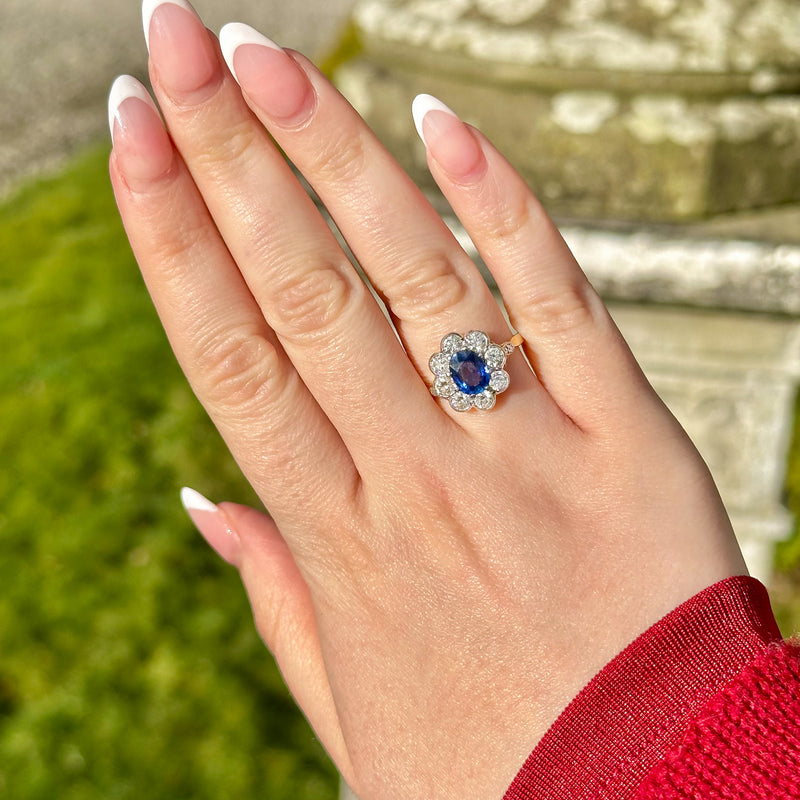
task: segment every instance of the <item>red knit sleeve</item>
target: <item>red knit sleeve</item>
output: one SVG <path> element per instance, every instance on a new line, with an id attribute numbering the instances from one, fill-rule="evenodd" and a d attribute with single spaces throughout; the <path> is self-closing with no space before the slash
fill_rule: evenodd
<path id="1" fill-rule="evenodd" d="M 746 800 L 768 798 L 800 800 L 800 647 L 781 640 L 765 588 L 755 579 L 739 576 L 722 581 L 693 597 L 639 637 L 599 673 L 569 705 L 533 751 L 504 797 L 508 800 L 669 800 L 680 798 Z"/>
<path id="2" fill-rule="evenodd" d="M 665 800 L 669 798 L 701 798 L 705 800 L 797 800 L 800 796 L 800 644 L 788 642 L 773 646 L 747 667 L 703 708 L 682 739 L 650 773 L 636 795 L 637 800 Z"/>

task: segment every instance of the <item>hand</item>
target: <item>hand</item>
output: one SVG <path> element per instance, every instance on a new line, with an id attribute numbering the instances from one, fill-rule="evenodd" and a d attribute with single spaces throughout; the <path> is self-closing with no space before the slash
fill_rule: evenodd
<path id="1" fill-rule="evenodd" d="M 511 384 L 492 410 L 458 413 L 430 394 L 428 360 L 446 333 L 483 329 L 497 343 L 509 339 L 508 325 L 478 272 L 425 199 L 345 100 L 305 58 L 268 43 L 244 25 L 225 28 L 221 43 L 239 81 L 231 76 L 216 39 L 183 3 L 145 4 L 152 83 L 170 135 L 141 86 L 123 77 L 112 91 L 112 182 L 129 238 L 175 352 L 194 389 L 272 516 L 229 503 L 193 512 L 203 531 L 241 573 L 261 635 L 277 660 L 290 689 L 345 778 L 362 800 L 405 798 L 499 798 L 544 732 L 583 685 L 630 641 L 682 601 L 719 579 L 746 571 L 707 467 L 651 389 L 606 311 L 538 202 L 510 166 L 479 133 L 424 97 L 417 106 L 431 171 L 497 280 L 512 321 L 527 343 L 506 361 Z M 318 193 L 392 316 L 389 323 L 275 145 L 284 151 Z"/>

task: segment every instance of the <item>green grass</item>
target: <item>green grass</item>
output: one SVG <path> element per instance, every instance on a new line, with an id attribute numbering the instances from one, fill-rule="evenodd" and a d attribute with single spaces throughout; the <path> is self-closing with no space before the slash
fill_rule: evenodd
<path id="1" fill-rule="evenodd" d="M 239 577 L 206 547 L 180 508 L 177 489 L 186 482 L 214 498 L 256 502 L 176 366 L 127 245 L 110 193 L 104 147 L 82 156 L 58 176 L 29 185 L 0 207 L 0 459 L 0 778 L 0 797 L 26 800 L 207 799 L 325 800 L 336 796 L 336 774 L 288 696 L 278 673 L 255 633 Z M 785 632 L 800 629 L 800 536 L 781 548 L 776 608 Z M 800 437 L 796 437 L 787 482 L 790 506 L 800 512 Z"/>
<path id="2" fill-rule="evenodd" d="M 800 394 L 798 394 L 795 407 L 794 427 L 787 468 L 786 483 L 786 503 L 794 518 L 794 529 L 791 537 L 786 541 L 778 545 L 776 556 L 776 574 L 771 587 L 772 600 L 778 622 L 784 635 L 800 634 L 800 447 Z"/>
<path id="3" fill-rule="evenodd" d="M 29 800 L 107 800 L 119 798 L 323 800 L 337 796 L 336 773 L 287 694 L 277 670 L 254 631 L 246 599 L 235 571 L 223 564 L 194 531 L 178 502 L 178 488 L 186 482 L 220 499 L 256 502 L 177 368 L 130 253 L 112 200 L 103 148 L 86 154 L 57 177 L 30 185 L 0 207 L 0 459 L 0 770 L 0 797 Z"/>

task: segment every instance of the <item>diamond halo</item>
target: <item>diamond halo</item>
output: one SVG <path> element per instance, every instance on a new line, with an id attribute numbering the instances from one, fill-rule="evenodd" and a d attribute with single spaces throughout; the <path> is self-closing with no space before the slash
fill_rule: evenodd
<path id="1" fill-rule="evenodd" d="M 440 350 L 432 355 L 429 361 L 429 367 L 434 376 L 434 383 L 430 390 L 433 395 L 447 400 L 454 410 L 462 412 L 472 409 L 488 410 L 495 406 L 497 395 L 507 389 L 509 384 L 509 375 L 504 369 L 507 357 L 522 343 L 522 338 L 518 333 L 508 342 L 501 344 L 493 343 L 485 332 L 474 330 L 463 336 L 457 333 L 449 333 L 441 341 Z"/>

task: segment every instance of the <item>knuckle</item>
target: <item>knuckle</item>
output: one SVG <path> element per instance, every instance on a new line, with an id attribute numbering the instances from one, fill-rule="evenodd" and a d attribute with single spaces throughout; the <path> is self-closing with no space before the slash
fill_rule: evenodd
<path id="1" fill-rule="evenodd" d="M 176 288 L 184 285 L 187 277 L 198 258 L 198 251 L 203 250 L 208 238 L 207 221 L 188 214 L 179 218 L 169 217 L 170 226 L 162 228 L 163 220 L 159 221 L 158 241 L 155 243 L 153 261 L 158 264 L 158 274 L 169 284 L 175 284 Z"/>
<path id="2" fill-rule="evenodd" d="M 197 166 L 213 174 L 217 169 L 227 169 L 232 164 L 247 159 L 249 153 L 260 133 L 250 120 L 237 122 L 224 129 L 224 134 L 221 132 L 217 134 L 209 133 L 203 147 L 192 158 Z"/>
<path id="3" fill-rule="evenodd" d="M 195 360 L 200 380 L 211 402 L 220 409 L 238 409 L 260 407 L 280 396 L 286 384 L 287 376 L 276 348 L 261 335 L 236 331 L 219 340 L 215 337 L 199 343 Z"/>
<path id="4" fill-rule="evenodd" d="M 429 256 L 421 262 L 416 262 L 403 272 L 402 289 L 395 297 L 389 298 L 393 313 L 402 320 L 412 322 L 420 322 L 454 309 L 465 300 L 469 288 L 467 283 L 455 269 L 452 260 L 442 253 Z"/>
<path id="5" fill-rule="evenodd" d="M 301 272 L 290 271 L 286 276 L 279 279 L 271 290 L 279 320 L 281 334 L 289 339 L 314 337 L 324 335 L 339 325 L 341 320 L 346 319 L 352 309 L 365 300 L 367 289 L 351 268 L 344 269 L 334 264 L 323 264 L 314 269 Z"/>
<path id="6" fill-rule="evenodd" d="M 529 312 L 539 332 L 550 337 L 556 337 L 577 331 L 596 321 L 596 296 L 588 283 L 573 281 L 568 284 L 552 290 L 538 293 L 534 298 Z"/>
<path id="7" fill-rule="evenodd" d="M 486 222 L 489 227 L 492 237 L 502 242 L 518 238 L 520 232 L 530 227 L 536 220 L 537 212 L 540 208 L 527 193 L 523 196 L 509 199 L 496 210 Z"/>
<path id="8" fill-rule="evenodd" d="M 366 159 L 366 148 L 363 133 L 346 130 L 333 137 L 328 137 L 321 141 L 316 157 L 310 171 L 319 179 L 335 184 L 346 185 L 352 183 L 363 173 Z"/>
<path id="9" fill-rule="evenodd" d="M 521 195 L 513 194 L 497 207 L 489 207 L 483 226 L 488 237 L 499 251 L 507 256 L 516 252 L 521 243 L 530 242 L 542 243 L 551 240 L 554 230 L 545 210 L 534 196 L 527 191 Z"/>

